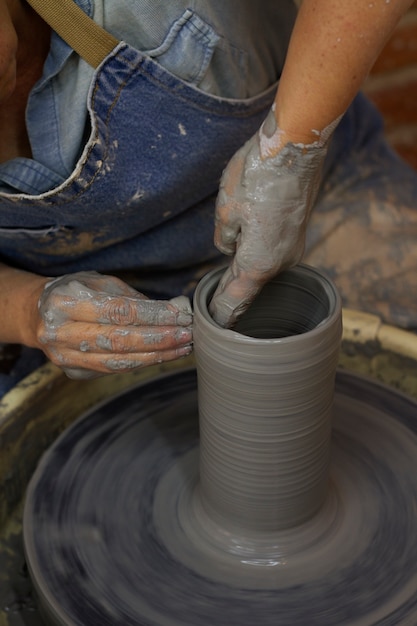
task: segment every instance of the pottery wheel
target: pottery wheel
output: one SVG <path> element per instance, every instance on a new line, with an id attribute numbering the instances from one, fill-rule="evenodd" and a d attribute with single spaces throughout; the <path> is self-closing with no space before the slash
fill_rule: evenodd
<path id="1" fill-rule="evenodd" d="M 327 501 L 315 518 L 296 528 L 257 540 L 227 535 L 204 521 L 198 506 L 198 427 L 196 377 L 194 370 L 185 370 L 150 381 L 96 408 L 71 426 L 44 456 L 32 480 L 27 497 L 24 519 L 24 539 L 28 565 L 47 624 L 95 626 L 253 626 L 300 625 L 396 625 L 417 623 L 417 403 L 396 391 L 352 374 L 337 373 L 331 478 Z"/>

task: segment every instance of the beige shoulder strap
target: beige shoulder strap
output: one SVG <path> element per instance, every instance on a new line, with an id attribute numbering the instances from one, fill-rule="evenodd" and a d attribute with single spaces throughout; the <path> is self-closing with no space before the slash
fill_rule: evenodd
<path id="1" fill-rule="evenodd" d="M 119 43 L 118 40 L 87 16 L 73 0 L 26 0 L 33 8 L 51 27 L 55 31 L 90 65 L 96 68 L 101 62 L 113 49 Z"/>

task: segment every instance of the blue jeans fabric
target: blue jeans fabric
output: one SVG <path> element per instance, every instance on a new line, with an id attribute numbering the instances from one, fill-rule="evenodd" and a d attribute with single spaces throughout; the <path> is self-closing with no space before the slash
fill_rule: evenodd
<path id="1" fill-rule="evenodd" d="M 276 82 L 283 65 L 297 9 L 291 0 L 263 0 L 261 9 L 251 0 L 192 0 L 169 0 L 76 0 L 82 10 L 118 39 L 149 56 L 174 75 L 205 92 L 223 98 L 243 99 L 256 96 Z M 26 110 L 26 124 L 31 143 L 32 159 L 16 158 L 0 164 L 0 191 L 38 195 L 64 183 L 73 170 L 85 144 L 85 125 L 88 120 L 86 104 L 90 87 L 94 77 L 94 69 L 84 61 L 54 32 L 51 37 L 50 51 L 43 68 L 42 76 L 31 91 Z"/>
<path id="2" fill-rule="evenodd" d="M 61 186 L 39 196 L 0 195 L 0 258 L 6 263 L 51 276 L 88 269 L 136 276 L 135 285 L 158 297 L 170 297 L 183 292 L 189 295 L 204 268 L 220 257 L 213 244 L 213 205 L 221 172 L 233 153 L 260 125 L 273 100 L 274 88 L 249 100 L 227 100 L 208 95 L 179 79 L 151 59 L 125 44 L 120 44 L 98 70 L 90 94 L 92 132 L 81 159 L 72 175 Z"/>

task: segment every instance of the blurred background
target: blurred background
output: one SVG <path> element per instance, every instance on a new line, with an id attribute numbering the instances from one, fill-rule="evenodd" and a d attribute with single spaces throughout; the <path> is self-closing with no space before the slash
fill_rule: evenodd
<path id="1" fill-rule="evenodd" d="M 364 86 L 364 91 L 380 110 L 384 118 L 386 134 L 390 144 L 417 170 L 417 0 L 416 0 L 406 15 L 402 18 L 393 35 L 378 59 Z"/>

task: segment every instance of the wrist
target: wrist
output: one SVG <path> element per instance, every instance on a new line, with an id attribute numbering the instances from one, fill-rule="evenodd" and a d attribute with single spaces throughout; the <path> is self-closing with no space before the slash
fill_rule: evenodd
<path id="1" fill-rule="evenodd" d="M 279 155 L 283 148 L 290 145 L 307 151 L 311 149 L 322 148 L 326 148 L 329 140 L 340 119 L 340 117 L 322 130 L 314 129 L 304 130 L 302 125 L 293 127 L 284 125 L 280 122 L 280 116 L 275 105 L 274 105 L 267 116 L 259 131 L 259 140 L 260 152 L 262 160 L 275 157 Z"/>
<path id="2" fill-rule="evenodd" d="M 37 333 L 39 322 L 38 302 L 45 285 L 50 279 L 21 270 L 0 265 L 0 288 L 1 292 L 0 311 L 2 315 L 2 325 L 0 331 L 0 341 L 7 343 L 17 343 L 31 347 L 40 347 L 37 337 Z"/>

